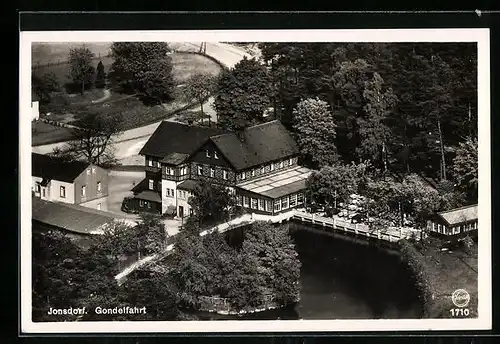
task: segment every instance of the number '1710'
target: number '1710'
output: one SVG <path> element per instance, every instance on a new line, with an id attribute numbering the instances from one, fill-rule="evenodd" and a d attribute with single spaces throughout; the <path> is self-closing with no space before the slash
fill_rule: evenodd
<path id="1" fill-rule="evenodd" d="M 450 308 L 451 316 L 454 317 L 466 317 L 470 315 L 470 310 L 467 308 L 452 308 L 451 310 Z"/>

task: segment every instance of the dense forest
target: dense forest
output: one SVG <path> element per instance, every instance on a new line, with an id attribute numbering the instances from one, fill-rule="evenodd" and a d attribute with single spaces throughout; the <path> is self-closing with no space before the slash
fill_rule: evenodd
<path id="1" fill-rule="evenodd" d="M 437 182 L 445 180 L 460 183 L 465 173 L 477 174 L 477 134 L 477 48 L 475 43 L 260 43 L 261 60 L 244 60 L 220 78 L 215 103 L 221 123 L 234 130 L 244 122 L 255 123 L 255 118 L 265 120 L 260 109 L 274 108 L 274 113 L 296 136 L 300 146 L 302 141 L 306 142 L 302 147 L 305 164 L 317 169 L 335 162 L 349 164 L 367 162 L 378 169 L 401 176 L 414 173 L 433 179 Z M 471 198 L 477 197 L 476 191 L 467 190 Z M 258 114 L 247 109 L 259 109 Z M 465 166 L 469 160 L 474 166 Z"/>

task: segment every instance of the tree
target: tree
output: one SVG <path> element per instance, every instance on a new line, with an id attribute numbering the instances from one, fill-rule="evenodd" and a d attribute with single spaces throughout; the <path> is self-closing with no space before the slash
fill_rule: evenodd
<path id="1" fill-rule="evenodd" d="M 198 219 L 203 223 L 215 223 L 228 219 L 230 212 L 234 207 L 235 203 L 234 197 L 227 187 L 223 185 L 213 184 L 205 180 L 199 180 L 198 183 L 193 192 L 193 196 L 190 197 L 188 201 Z"/>
<path id="2" fill-rule="evenodd" d="M 297 140 L 301 153 L 305 157 L 306 161 L 309 161 L 316 166 L 320 167 L 334 163 L 338 160 L 337 150 L 335 144 L 336 133 L 334 119 L 328 107 L 327 103 L 317 98 L 315 99 L 307 99 L 300 102 L 294 112 L 294 128 L 296 132 Z"/>
<path id="3" fill-rule="evenodd" d="M 168 234 L 163 222 L 161 222 L 158 215 L 144 213 L 140 215 L 140 220 L 137 226 L 134 227 L 135 237 L 138 252 L 147 255 L 163 252 L 166 248 L 168 243 Z"/>
<path id="4" fill-rule="evenodd" d="M 357 164 L 345 165 L 338 163 L 332 166 L 325 166 L 320 171 L 316 171 L 311 174 L 306 181 L 306 185 L 308 197 L 312 202 L 337 208 L 338 202 L 347 202 L 352 194 L 357 193 L 365 173 L 366 165 L 362 164 L 356 165 Z"/>
<path id="5" fill-rule="evenodd" d="M 105 87 L 106 83 L 106 75 L 104 66 L 101 60 L 99 62 L 96 69 L 96 74 L 95 87 L 101 89 Z"/>
<path id="6" fill-rule="evenodd" d="M 74 83 L 81 85 L 81 94 L 83 94 L 86 86 L 90 88 L 94 74 L 94 67 L 92 66 L 92 62 L 95 56 L 88 48 L 82 47 L 80 48 L 71 48 L 69 56 L 70 68 L 70 76 Z"/>
<path id="7" fill-rule="evenodd" d="M 189 102 L 193 99 L 199 103 L 201 111 L 200 119 L 203 123 L 205 115 L 203 107 L 203 103 L 208 100 L 208 99 L 213 92 L 215 88 L 215 83 L 216 81 L 213 75 L 206 73 L 196 73 L 188 79 L 184 88 L 184 95 L 185 99 Z M 209 125 L 211 120 L 209 116 Z"/>
<path id="8" fill-rule="evenodd" d="M 111 50 L 114 61 L 108 74 L 108 79 L 125 92 L 139 95 L 144 102 L 150 104 L 159 104 L 165 101 L 171 100 L 174 88 L 174 81 L 172 73 L 173 67 L 171 57 L 168 55 L 171 51 L 167 43 L 163 42 L 116 42 L 111 45 Z"/>
<path id="9" fill-rule="evenodd" d="M 245 234 L 242 250 L 242 254 L 251 259 L 255 260 L 258 265 L 258 269 L 253 268 L 259 272 L 265 282 L 261 286 L 267 287 L 263 290 L 274 294 L 276 302 L 285 305 L 291 303 L 296 302 L 299 294 L 299 286 L 300 270 L 301 264 L 292 239 L 288 231 L 283 226 L 274 226 L 268 223 L 262 222 L 255 222 Z M 258 286 L 254 286 L 257 290 Z"/>
<path id="10" fill-rule="evenodd" d="M 40 232 L 35 226 L 32 234 L 33 260 L 33 286 L 32 290 L 33 296 L 33 321 L 75 321 L 78 317 L 74 315 L 63 315 L 51 316 L 47 315 L 49 308 L 64 308 L 85 306 L 88 297 L 97 294 L 106 294 L 110 295 L 116 291 L 116 282 L 113 275 L 113 262 L 104 254 L 92 247 L 85 250 L 74 244 L 70 239 L 60 232 Z"/>
<path id="11" fill-rule="evenodd" d="M 453 174 L 460 188 L 466 191 L 471 199 L 477 199 L 478 181 L 478 141 L 476 137 L 468 137 L 465 141 L 460 143 L 458 148 L 456 151 L 456 155 L 453 161 Z"/>
<path id="12" fill-rule="evenodd" d="M 54 155 L 59 156 L 64 155 L 69 156 L 73 159 L 83 159 L 93 164 L 109 164 L 114 162 L 114 155 L 112 149 L 113 139 L 121 133 L 121 115 L 115 114 L 106 116 L 98 113 L 93 112 L 84 114 L 75 122 L 75 126 L 79 129 L 74 129 L 74 139 L 66 144 L 62 150 L 54 151 Z"/>
<path id="13" fill-rule="evenodd" d="M 40 76 L 32 72 L 32 89 L 34 93 L 38 99 L 41 105 L 49 104 L 52 98 L 52 93 L 60 91 L 60 85 L 58 80 L 55 74 L 51 72 L 44 74 Z"/>
<path id="14" fill-rule="evenodd" d="M 105 226 L 101 235 L 94 237 L 93 245 L 93 249 L 105 255 L 111 259 L 115 265 L 116 273 L 121 269 L 121 261 L 123 257 L 129 256 L 135 254 L 137 251 L 137 244 L 136 231 L 130 225 L 120 222 L 114 222 Z"/>
<path id="15" fill-rule="evenodd" d="M 250 59 L 244 58 L 230 70 L 226 70 L 221 73 L 217 82 L 217 91 L 214 102 L 214 107 L 217 113 L 219 127 L 230 130 L 238 130 L 262 122 L 264 111 L 270 107 L 271 101 L 271 89 L 269 76 L 266 68 L 255 59 Z"/>
<path id="16" fill-rule="evenodd" d="M 374 73 L 372 80 L 366 82 L 363 96 L 366 102 L 364 107 L 365 117 L 359 117 L 357 122 L 359 127 L 360 144 L 357 151 L 361 159 L 368 159 L 374 162 L 380 161 L 384 171 L 387 172 L 387 156 L 388 142 L 391 135 L 390 128 L 385 124 L 390 113 L 396 104 L 397 98 L 393 93 L 391 88 L 383 91 L 382 87 L 384 81 L 378 73 Z"/>

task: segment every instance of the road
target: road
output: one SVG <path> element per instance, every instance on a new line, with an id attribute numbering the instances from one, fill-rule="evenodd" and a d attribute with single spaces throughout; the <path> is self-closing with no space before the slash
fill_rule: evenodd
<path id="1" fill-rule="evenodd" d="M 142 147 L 162 121 L 159 121 L 148 125 L 124 131 L 120 136 L 115 139 L 114 144 L 115 156 L 119 159 L 122 164 L 136 164 L 141 161 L 138 157 L 138 153 Z M 243 50 L 228 44 L 222 43 L 206 43 L 206 54 L 216 59 L 228 67 L 231 68 L 246 56 L 250 58 L 251 56 Z M 40 146 L 32 147 L 32 151 L 36 153 L 45 154 L 51 153 L 54 148 L 58 147 L 62 148 L 65 143 L 61 142 L 59 143 L 49 144 Z M 214 100 L 211 97 L 204 105 L 204 109 L 206 113 L 210 114 L 212 121 L 216 122 L 216 115 L 212 105 Z M 190 50 L 196 51 L 199 46 L 195 43 L 185 43 L 186 47 Z M 130 163 L 131 161 L 137 163 Z"/>

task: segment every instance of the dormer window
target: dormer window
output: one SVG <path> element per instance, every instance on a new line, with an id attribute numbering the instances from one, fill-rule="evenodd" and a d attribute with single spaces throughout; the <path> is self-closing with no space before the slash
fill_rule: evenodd
<path id="1" fill-rule="evenodd" d="M 218 159 L 218 155 L 217 152 L 214 151 L 214 158 L 217 159 Z"/>
<path id="2" fill-rule="evenodd" d="M 203 168 L 200 164 L 198 167 L 198 175 L 202 175 L 203 173 Z"/>
<path id="3" fill-rule="evenodd" d="M 209 158 L 211 157 L 210 151 L 208 150 L 206 150 L 206 157 Z"/>

